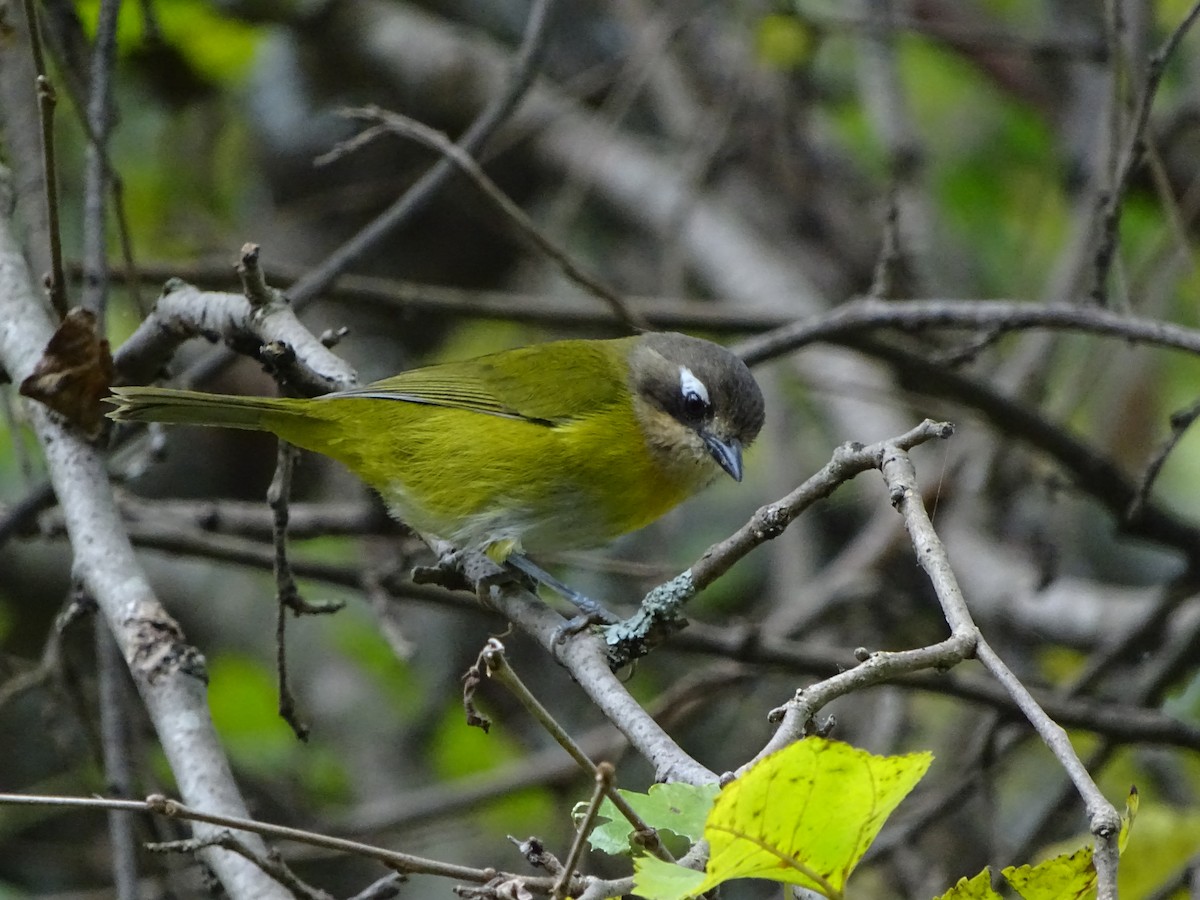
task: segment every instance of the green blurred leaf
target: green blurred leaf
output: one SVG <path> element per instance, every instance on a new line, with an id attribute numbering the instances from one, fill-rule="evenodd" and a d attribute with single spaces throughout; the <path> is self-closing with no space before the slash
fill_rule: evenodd
<path id="1" fill-rule="evenodd" d="M 668 831 L 692 842 L 702 837 L 706 818 L 720 789 L 716 784 L 696 786 L 679 783 L 653 784 L 647 793 L 622 790 L 618 791 L 649 826 L 661 831 Z M 593 848 L 612 855 L 631 852 L 632 826 L 607 797 L 601 804 L 599 817 L 607 820 L 595 828 L 588 838 Z M 580 804 L 575 811 L 577 821 L 585 804 Z"/>
<path id="2" fill-rule="evenodd" d="M 770 67 L 784 70 L 797 68 L 810 61 L 816 43 L 814 31 L 808 23 L 793 15 L 772 14 L 763 17 L 759 22 L 755 35 L 756 51 L 759 61 Z"/>
<path id="3" fill-rule="evenodd" d="M 296 740 L 288 725 L 278 716 L 278 697 L 274 674 L 258 661 L 247 656 L 225 653 L 210 659 L 208 666 L 209 680 L 208 697 L 214 723 L 231 755 L 239 765 L 262 774 L 276 774 L 291 752 Z"/>
<path id="4" fill-rule="evenodd" d="M 202 75 L 217 83 L 232 84 L 240 82 L 252 63 L 262 29 L 233 18 L 220 15 L 213 4 L 204 0 L 173 0 L 153 6 L 162 40 L 176 49 Z M 123 53 L 129 52 L 143 43 L 144 30 L 142 16 L 137 4 L 124 3 L 118 19 L 117 42 Z M 99 0 L 78 0 L 76 8 L 87 33 L 94 36 L 99 10 Z"/>

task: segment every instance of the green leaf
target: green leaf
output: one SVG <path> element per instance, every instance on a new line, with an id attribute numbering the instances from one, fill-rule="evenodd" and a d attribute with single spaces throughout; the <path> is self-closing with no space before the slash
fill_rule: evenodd
<path id="1" fill-rule="evenodd" d="M 661 831 L 669 831 L 693 843 L 702 837 L 706 818 L 720 789 L 714 784 L 697 786 L 679 783 L 652 785 L 647 793 L 619 790 L 620 794 L 649 826 Z M 594 849 L 613 855 L 630 852 L 632 827 L 611 801 L 606 798 L 600 806 L 599 817 L 609 820 L 595 827 L 588 840 Z M 577 820 L 587 804 L 580 804 L 575 811 Z"/>
<path id="2" fill-rule="evenodd" d="M 635 860 L 634 891 L 636 895 L 657 900 L 682 900 L 701 892 L 701 886 L 706 880 L 705 873 L 689 869 L 674 863 L 665 862 L 649 855 L 645 855 Z"/>
<path id="3" fill-rule="evenodd" d="M 962 878 L 954 887 L 934 900 L 1003 900 L 1002 896 L 991 888 L 991 875 L 990 868 L 986 868 L 971 879 Z"/>

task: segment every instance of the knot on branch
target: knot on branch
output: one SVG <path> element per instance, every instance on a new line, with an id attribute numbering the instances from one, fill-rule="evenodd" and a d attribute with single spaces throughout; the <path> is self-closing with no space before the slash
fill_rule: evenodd
<path id="1" fill-rule="evenodd" d="M 156 618 L 129 619 L 125 624 L 130 627 L 133 636 L 130 666 L 132 672 L 152 683 L 158 679 L 179 672 L 208 683 L 205 657 L 192 645 L 185 643 L 183 634 L 177 623 L 167 616 Z"/>

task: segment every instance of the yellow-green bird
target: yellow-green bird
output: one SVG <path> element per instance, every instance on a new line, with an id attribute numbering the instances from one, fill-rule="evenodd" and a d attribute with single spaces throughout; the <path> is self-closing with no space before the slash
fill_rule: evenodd
<path id="1" fill-rule="evenodd" d="M 337 459 L 380 494 L 394 515 L 426 538 L 444 539 L 460 549 L 483 550 L 497 562 L 508 561 L 545 582 L 544 573 L 529 564 L 522 554 L 596 547 L 652 522 L 724 473 L 742 480 L 742 450 L 753 441 L 765 420 L 762 393 L 746 365 L 723 346 L 677 333 L 648 333 L 622 339 L 557 341 L 411 370 L 371 384 L 310 399 L 232 396 L 150 387 L 115 388 L 111 417 L 119 420 L 194 424 L 271 432 L 294 445 Z"/>

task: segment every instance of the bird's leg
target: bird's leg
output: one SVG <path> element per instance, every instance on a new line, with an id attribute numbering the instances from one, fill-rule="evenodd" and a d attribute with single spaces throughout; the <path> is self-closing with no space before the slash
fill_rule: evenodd
<path id="1" fill-rule="evenodd" d="M 576 633 L 591 624 L 613 624 L 620 620 L 600 604 L 568 586 L 538 566 L 521 553 L 512 553 L 507 560 L 508 564 L 536 582 L 543 584 L 573 604 L 582 614 L 571 619 L 560 628 L 560 636 Z"/>

